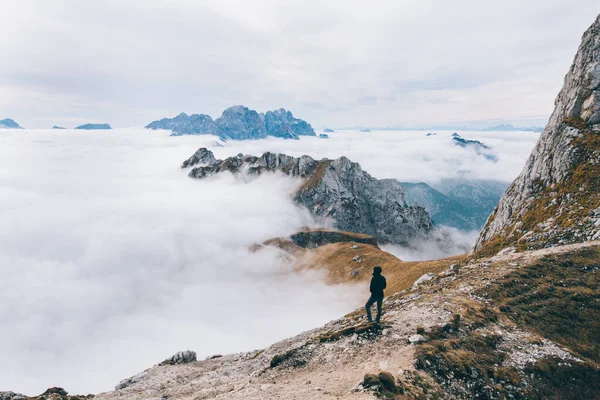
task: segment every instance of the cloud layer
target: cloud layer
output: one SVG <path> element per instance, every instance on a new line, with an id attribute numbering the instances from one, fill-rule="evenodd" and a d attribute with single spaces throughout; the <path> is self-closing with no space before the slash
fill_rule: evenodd
<path id="1" fill-rule="evenodd" d="M 72 126 L 87 122 L 107 122 L 115 126 L 142 126 L 155 119 L 184 112 L 205 112 L 216 118 L 221 110 L 234 104 L 243 104 L 260 111 L 284 107 L 317 126 L 385 126 L 496 119 L 516 121 L 533 118 L 540 125 L 553 109 L 553 102 L 578 46 L 582 34 L 600 11 L 596 0 L 579 0 L 576 7 L 564 0 L 483 2 L 474 0 L 451 2 L 436 0 L 383 0 L 368 5 L 362 1 L 332 1 L 218 0 L 165 2 L 161 0 L 84 2 L 73 0 L 27 0 L 3 3 L 3 14 L 8 16 L 0 27 L 0 110 L 28 128 L 45 128 L 55 124 Z"/>
<path id="2" fill-rule="evenodd" d="M 199 147 L 215 145 L 216 138 L 208 136 L 168 137 L 168 132 L 134 129 L 106 131 L 64 131 L 0 130 L 0 244 L 0 273 L 4 281 L 0 293 L 0 354 L 9 362 L 0 364 L 0 388 L 35 394 L 58 384 L 73 393 L 106 391 L 119 381 L 183 349 L 191 348 L 201 356 L 260 348 L 282 338 L 327 322 L 361 305 L 365 296 L 363 287 L 326 287 L 319 274 L 288 274 L 289 266 L 273 249 L 249 255 L 247 246 L 268 238 L 290 234 L 300 226 L 315 224 L 305 210 L 294 207 L 288 196 L 299 182 L 272 174 L 247 183 L 228 175 L 200 181 L 189 179 L 178 165 Z M 302 138 L 299 142 L 276 139 L 227 143 L 213 149 L 219 158 L 240 152 L 258 154 L 268 150 L 283 151 L 293 155 L 310 154 L 318 158 L 345 155 L 357 161 L 376 178 L 392 177 L 404 180 L 435 180 L 469 169 L 475 177 L 512 179 L 518 173 L 538 134 L 530 133 L 464 133 L 465 137 L 481 139 L 494 147 L 499 159 L 497 164 L 451 144 L 449 131 L 428 139 L 423 132 L 394 133 L 390 132 L 356 133 L 331 133 L 331 139 Z"/>

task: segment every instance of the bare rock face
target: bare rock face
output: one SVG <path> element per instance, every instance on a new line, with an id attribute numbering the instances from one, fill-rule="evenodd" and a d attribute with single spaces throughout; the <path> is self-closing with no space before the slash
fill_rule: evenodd
<path id="1" fill-rule="evenodd" d="M 217 161 L 213 153 L 209 150 L 205 148 L 201 148 L 195 152 L 189 159 L 183 162 L 181 168 L 185 168 L 193 166 L 202 165 L 210 165 L 216 163 Z"/>
<path id="2" fill-rule="evenodd" d="M 183 364 L 197 361 L 197 357 L 196 352 L 189 350 L 179 352 L 167 359 L 162 362 L 161 365 L 166 365 L 166 364 L 170 365 Z"/>
<path id="3" fill-rule="evenodd" d="M 436 240 L 442 248 L 450 239 L 434 229 L 429 215 L 424 208 L 417 206 L 407 206 L 404 197 L 404 190 L 399 182 L 393 179 L 377 180 L 361 169 L 359 164 L 344 157 L 333 160 L 325 159 L 318 161 L 306 155 L 297 158 L 284 154 L 276 154 L 268 152 L 259 157 L 242 154 L 191 169 L 189 176 L 193 178 L 202 178 L 226 171 L 251 175 L 256 175 L 266 172 L 280 172 L 290 176 L 306 179 L 294 194 L 294 201 L 305 207 L 316 217 L 332 220 L 335 228 L 346 231 L 371 235 L 381 243 L 391 243 L 409 245 L 422 240 Z M 212 153 L 204 148 L 195 152 L 204 160 L 212 160 Z M 195 165 L 191 161 L 184 165 Z"/>
<path id="4" fill-rule="evenodd" d="M 480 255 L 493 254 L 504 248 L 513 246 L 520 250 L 534 249 L 579 242 L 600 238 L 600 15 L 583 36 L 582 41 L 573 63 L 565 78 L 563 87 L 555 101 L 555 110 L 522 172 L 508 189 L 487 222 L 480 235 L 475 251 Z"/>

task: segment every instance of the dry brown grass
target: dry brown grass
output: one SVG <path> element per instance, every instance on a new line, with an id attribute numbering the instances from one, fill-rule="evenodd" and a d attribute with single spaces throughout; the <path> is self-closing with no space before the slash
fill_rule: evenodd
<path id="1" fill-rule="evenodd" d="M 374 246 L 358 243 L 359 249 L 352 249 L 353 243 L 335 243 L 326 245 L 310 250 L 295 254 L 299 260 L 297 265 L 298 269 L 325 269 L 328 273 L 328 283 L 335 284 L 357 282 L 367 282 L 371 279 L 373 267 L 381 266 L 387 281 L 386 296 L 410 288 L 418 278 L 427 273 L 439 273 L 444 270 L 450 265 L 457 263 L 464 259 L 465 255 L 430 261 L 404 262 L 393 255 Z M 354 261 L 354 256 L 361 256 L 362 262 Z M 356 271 L 355 276 L 350 273 Z"/>

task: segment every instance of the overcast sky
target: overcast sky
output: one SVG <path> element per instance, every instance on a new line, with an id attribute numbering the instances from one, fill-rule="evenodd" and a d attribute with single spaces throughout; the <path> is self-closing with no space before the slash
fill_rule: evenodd
<path id="1" fill-rule="evenodd" d="M 58 124 L 69 127 L 86 122 L 106 122 L 117 127 L 142 126 L 153 120 L 183 112 L 207 113 L 216 119 L 225 107 L 239 103 L 260 111 L 283 107 L 318 127 L 435 125 L 471 121 L 505 121 L 525 125 L 544 125 L 584 32 L 600 11 L 598 0 L 559 0 L 447 1 L 443 0 L 337 1 L 220 0 L 216 1 L 157 1 L 0 0 L 3 17 L 0 26 L 0 118 L 10 117 L 28 128 L 43 128 Z"/>

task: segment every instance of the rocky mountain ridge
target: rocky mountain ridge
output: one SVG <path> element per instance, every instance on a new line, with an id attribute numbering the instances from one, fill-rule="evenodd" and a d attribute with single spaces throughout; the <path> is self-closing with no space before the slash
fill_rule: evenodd
<path id="1" fill-rule="evenodd" d="M 235 174 L 258 175 L 269 172 L 278 172 L 293 177 L 301 178 L 303 182 L 293 195 L 293 200 L 310 211 L 312 215 L 320 219 L 333 221 L 333 226 L 340 230 L 367 234 L 372 236 L 382 243 L 391 243 L 412 246 L 423 241 L 433 242 L 441 247 L 451 245 L 449 237 L 434 227 L 428 214 L 423 207 L 407 205 L 404 198 L 404 190 L 398 181 L 393 179 L 377 180 L 362 169 L 359 164 L 343 157 L 333 160 L 326 159 L 316 160 L 306 155 L 296 158 L 285 154 L 268 152 L 259 157 L 241 154 L 222 160 L 217 160 L 211 151 L 205 148 L 201 148 L 182 164 L 182 168 L 191 168 L 189 176 L 196 179 L 202 179 L 224 172 L 229 172 Z"/>
<path id="2" fill-rule="evenodd" d="M 405 190 L 405 197 L 408 204 L 423 206 L 431 216 L 434 225 L 442 225 L 456 228 L 464 231 L 479 230 L 483 227 L 486 221 L 501 197 L 508 184 L 500 181 L 462 178 L 444 179 L 431 184 L 423 183 L 400 182 Z"/>
<path id="3" fill-rule="evenodd" d="M 522 250 L 542 248 L 561 244 L 574 243 L 600 238 L 600 15 L 583 36 L 581 45 L 565 78 L 563 87 L 555 101 L 555 108 L 548 123 L 522 172 L 508 189 L 488 220 L 476 245 L 476 252 L 483 254 L 492 254 L 504 248 L 511 247 Z"/>
<path id="4" fill-rule="evenodd" d="M 205 114 L 195 114 L 189 115 L 182 113 L 173 118 L 165 118 L 152 122 L 145 127 L 149 129 L 162 129 L 171 130 L 173 136 L 196 134 L 209 134 L 219 136 L 224 139 L 243 140 L 264 138 L 271 136 L 289 139 L 297 139 L 301 136 L 316 136 L 312 126 L 305 121 L 294 117 L 292 113 L 282 108 L 262 114 L 243 106 L 239 105 L 224 110 L 221 116 L 215 120 Z"/>

